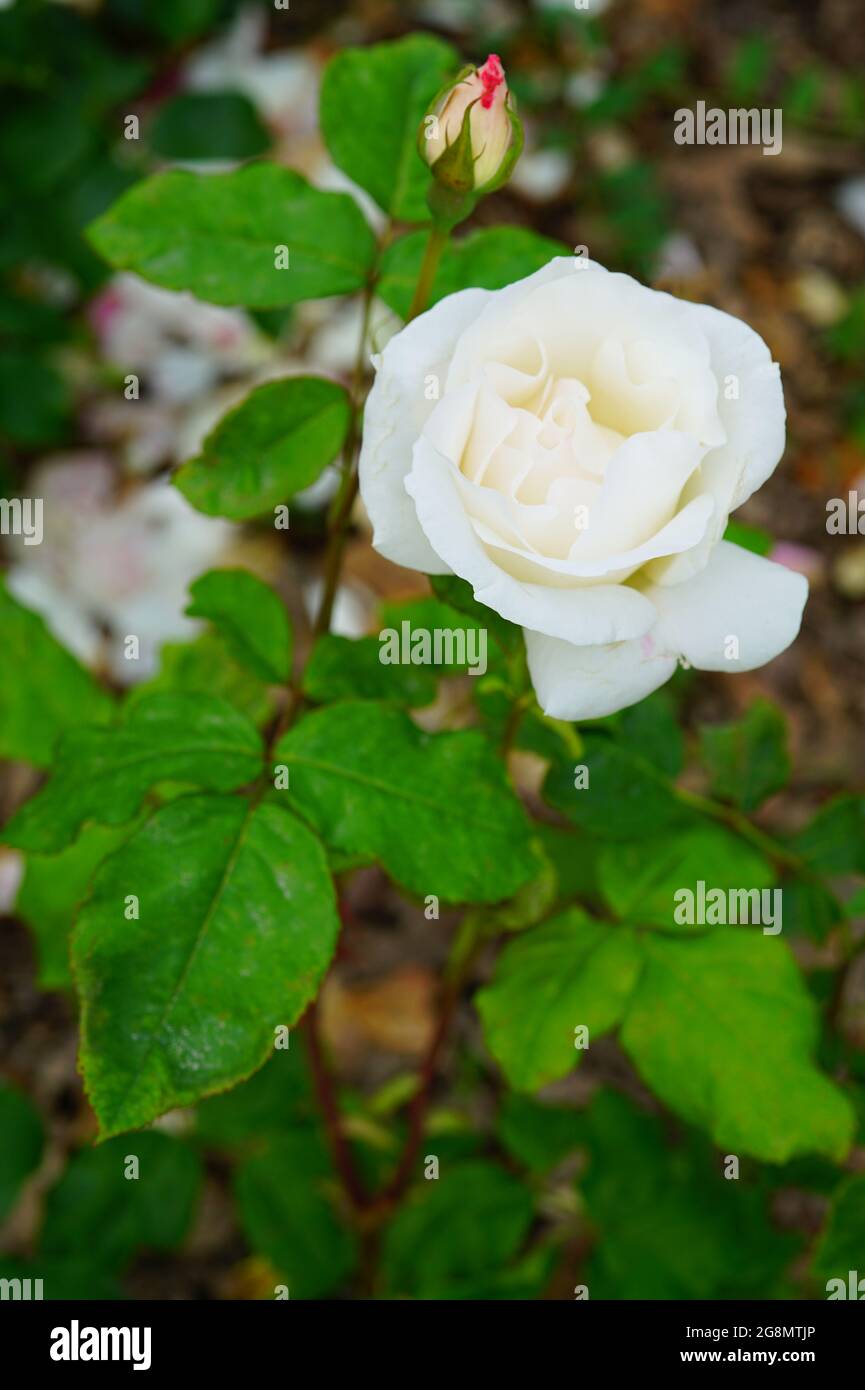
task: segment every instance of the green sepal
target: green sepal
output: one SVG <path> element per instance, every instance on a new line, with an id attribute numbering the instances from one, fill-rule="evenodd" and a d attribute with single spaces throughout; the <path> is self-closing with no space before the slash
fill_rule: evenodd
<path id="1" fill-rule="evenodd" d="M 465 195 L 474 191 L 474 159 L 471 137 L 471 113 L 479 98 L 477 98 L 466 107 L 459 135 L 456 140 L 449 144 L 430 167 L 436 182 L 454 193 Z"/>

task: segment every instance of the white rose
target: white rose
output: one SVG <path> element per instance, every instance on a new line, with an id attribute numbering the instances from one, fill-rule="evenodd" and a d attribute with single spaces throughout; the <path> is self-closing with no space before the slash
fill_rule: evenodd
<path id="1" fill-rule="evenodd" d="M 766 663 L 795 640 L 807 594 L 803 576 L 722 540 L 729 515 L 771 475 L 784 450 L 785 414 L 779 370 L 762 339 L 741 321 L 715 309 L 678 300 L 588 262 L 560 257 L 530 277 L 498 291 L 469 289 L 447 297 L 396 334 L 376 362 L 377 376 L 366 407 L 359 479 L 378 551 L 396 563 L 432 574 L 453 573 L 470 582 L 477 600 L 524 628 L 529 667 L 540 705 L 551 716 L 567 719 L 599 717 L 638 701 L 669 679 L 680 659 L 705 670 L 749 670 Z"/>

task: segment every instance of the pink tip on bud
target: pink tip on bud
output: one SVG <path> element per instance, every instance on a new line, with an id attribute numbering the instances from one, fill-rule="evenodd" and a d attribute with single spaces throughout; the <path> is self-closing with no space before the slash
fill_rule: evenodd
<path id="1" fill-rule="evenodd" d="M 480 100 L 481 107 L 488 110 L 492 105 L 497 88 L 505 81 L 504 71 L 499 56 L 495 54 L 489 54 L 485 64 L 477 72 L 483 87 L 483 94 Z"/>

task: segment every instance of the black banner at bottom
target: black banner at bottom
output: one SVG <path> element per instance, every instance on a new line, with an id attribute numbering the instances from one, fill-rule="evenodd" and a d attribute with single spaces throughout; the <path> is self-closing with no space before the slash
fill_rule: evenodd
<path id="1" fill-rule="evenodd" d="M 588 1361 L 621 1371 L 719 1365 L 806 1366 L 823 1374 L 844 1368 L 861 1355 L 865 1310 L 846 1302 L 572 1302 L 439 1304 L 399 1302 L 239 1302 L 235 1303 L 149 1302 L 4 1302 L 0 1302 L 0 1329 L 5 1363 L 54 1376 L 95 1375 L 102 1369 L 146 1375 L 257 1372 L 267 1366 L 282 1366 L 288 1374 L 301 1346 L 306 1360 L 318 1356 L 330 1372 L 341 1353 L 356 1372 L 381 1338 L 380 1354 L 387 1357 L 398 1347 L 401 1332 L 412 1332 L 413 1364 L 422 1366 L 426 1378 L 439 1367 L 452 1374 L 465 1346 L 470 1365 L 482 1349 L 485 1367 L 514 1352 L 513 1333 L 531 1336 L 532 1342 L 520 1341 L 520 1351 L 549 1366 L 560 1338 L 562 1353 L 584 1370 Z"/>

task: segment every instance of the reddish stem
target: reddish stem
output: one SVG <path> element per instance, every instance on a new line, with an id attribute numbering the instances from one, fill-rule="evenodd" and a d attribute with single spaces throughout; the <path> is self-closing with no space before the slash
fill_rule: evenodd
<path id="1" fill-rule="evenodd" d="M 368 1196 L 356 1168 L 349 1143 L 343 1131 L 338 1101 L 324 1058 L 317 1030 L 317 1008 L 314 1002 L 308 1008 L 299 1025 L 306 1043 L 314 1085 L 336 1167 L 347 1195 L 356 1209 L 362 1209 L 368 1204 Z"/>
<path id="2" fill-rule="evenodd" d="M 378 1201 L 389 1206 L 399 1201 L 411 1180 L 423 1137 L 425 1119 L 434 1088 L 442 1050 L 459 1000 L 460 982 L 454 981 L 446 990 L 436 1028 L 427 1053 L 419 1072 L 419 1085 L 409 1105 L 407 1138 L 397 1168 Z"/>

